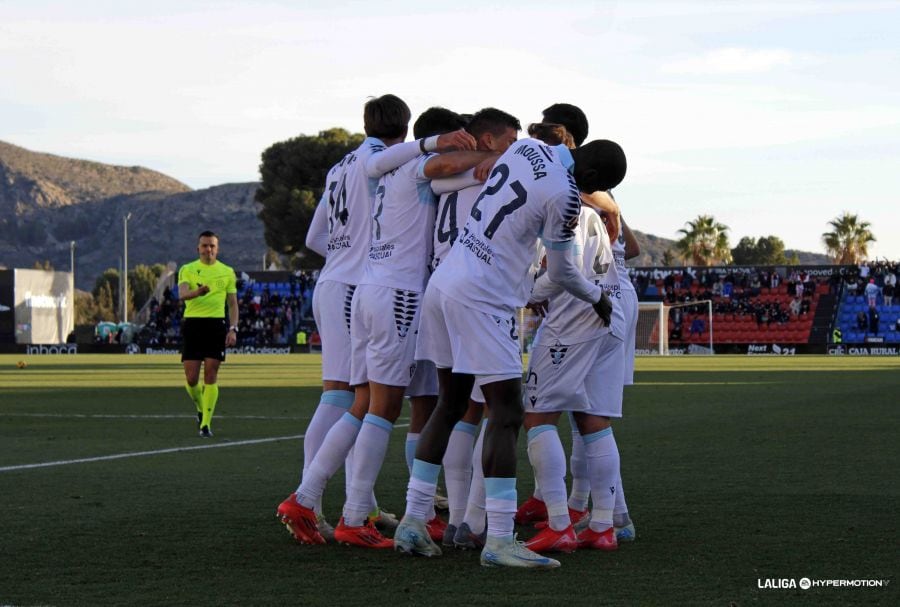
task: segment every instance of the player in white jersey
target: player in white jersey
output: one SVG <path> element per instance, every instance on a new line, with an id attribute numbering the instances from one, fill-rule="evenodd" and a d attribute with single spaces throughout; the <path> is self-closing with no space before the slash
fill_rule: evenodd
<path id="1" fill-rule="evenodd" d="M 609 194 L 613 204 L 606 214 L 610 223 L 618 221 L 618 237 L 613 240 L 612 245 L 613 256 L 619 281 L 619 294 L 625 315 L 625 324 L 627 331 L 625 338 L 625 358 L 623 386 L 634 385 L 634 349 L 636 340 L 638 309 L 638 297 L 624 262 L 641 254 L 641 247 L 622 215 L 621 210 L 610 192 Z M 634 541 L 635 535 L 634 524 L 628 514 L 628 506 L 625 501 L 625 491 L 622 486 L 622 476 L 620 472 L 616 485 L 616 504 L 612 514 L 617 543 Z"/>
<path id="2" fill-rule="evenodd" d="M 427 151 L 474 148 L 474 140 L 462 130 L 441 136 L 404 143 L 411 113 L 405 102 L 393 95 L 385 95 L 366 102 L 364 109 L 364 126 L 367 137 L 357 150 L 349 153 L 329 171 L 324 192 L 314 216 L 307 242 L 313 246 L 323 241 L 322 226 L 327 225 L 326 263 L 320 274 L 313 297 L 313 311 L 323 346 L 323 395 L 305 435 L 302 482 L 298 489 L 279 505 L 277 515 L 297 540 L 306 543 L 324 543 L 324 538 L 318 529 L 322 493 L 327 480 L 337 471 L 345 458 L 339 454 L 348 452 L 358 430 L 358 420 L 348 413 L 352 406 L 364 410 L 368 405 L 369 395 L 367 385 L 351 391 L 349 362 L 346 355 L 350 347 L 350 305 L 368 254 L 371 235 L 373 201 L 378 178 Z M 322 452 L 327 443 L 327 453 Z"/>
<path id="3" fill-rule="evenodd" d="M 590 306 L 574 298 L 552 283 L 545 274 L 538 280 L 532 293 L 533 303 L 549 299 L 549 313 L 537 333 L 526 376 L 525 407 L 525 427 L 528 432 L 528 454 L 549 515 L 548 525 L 525 544 L 532 550 L 571 552 L 579 545 L 606 550 L 615 549 L 616 544 L 612 524 L 616 480 L 618 476 L 618 454 L 610 426 L 610 417 L 622 417 L 623 338 L 627 332 L 625 315 L 619 301 L 619 283 L 607 232 L 599 213 L 585 205 L 576 233 L 575 250 L 580 254 L 584 274 L 607 293 L 614 303 L 611 323 L 606 327 L 596 318 Z M 569 411 L 586 447 L 591 493 L 594 499 L 594 515 L 589 527 L 576 537 L 572 519 L 577 513 L 568 509 L 565 481 L 566 461 L 556 425 L 562 411 Z M 609 196 L 601 191 L 581 196 L 586 203 Z"/>
<path id="4" fill-rule="evenodd" d="M 483 545 L 483 533 L 485 528 L 483 479 L 479 460 L 475 471 L 472 466 L 475 443 L 482 437 L 476 437 L 482 417 L 484 398 L 477 384 L 473 390 L 466 413 L 454 427 L 442 462 L 447 490 L 449 517 L 444 535 L 440 538 L 444 546 L 474 547 Z M 439 267 L 441 261 L 450 251 L 469 216 L 483 183 L 473 176 L 474 169 L 450 178 L 433 180 L 432 189 L 440 195 L 433 239 L 433 268 Z M 494 160 L 515 142 L 521 126 L 516 117 L 490 106 L 479 111 L 472 116 L 466 129 L 477 141 L 477 149 L 492 153 Z M 436 372 L 432 361 L 422 361 L 421 366 Z M 439 162 L 451 155 L 444 155 L 431 162 Z M 475 489 L 470 500 L 470 488 L 474 483 Z M 409 458 L 410 468 L 415 451 Z M 415 432 L 421 432 L 421 425 Z"/>
<path id="5" fill-rule="evenodd" d="M 479 163 L 487 154 L 470 151 L 450 154 L 451 160 L 440 161 L 434 155 L 422 155 L 383 175 L 377 184 L 373 214 L 372 238 L 363 276 L 353 297 L 351 328 L 351 386 L 369 385 L 370 397 L 369 409 L 362 411 L 362 424 L 354 448 L 354 460 L 342 520 L 335 532 L 335 540 L 362 547 L 392 547 L 392 543 L 366 523 L 367 513 L 371 510 L 370 497 L 384 458 L 393 424 L 401 412 L 404 392 L 415 370 L 415 337 L 418 328 L 419 304 L 429 273 L 432 244 L 431 233 L 435 215 L 436 198 L 430 187 L 430 179 Z M 423 113 L 414 125 L 414 135 L 419 138 L 455 131 L 463 126 L 463 119 L 458 114 L 435 106 Z M 443 532 L 443 521 L 434 515 L 429 523 L 439 538 Z"/>
<path id="6" fill-rule="evenodd" d="M 488 523 L 487 540 L 480 559 L 485 566 L 557 567 L 560 563 L 528 551 L 513 535 L 513 515 L 516 509 L 515 470 L 515 442 L 521 422 L 521 360 L 514 316 L 516 308 L 527 303 L 533 281 L 531 266 L 540 237 L 548 250 L 548 273 L 567 290 L 595 306 L 597 313 L 608 322 L 611 306 L 602 289 L 585 279 L 568 254 L 580 209 L 579 188 L 591 191 L 613 187 L 625 176 L 625 156 L 618 144 L 598 140 L 571 152 L 563 147 L 551 147 L 531 138 L 517 142 L 498 159 L 454 247 L 432 276 L 424 298 L 416 357 L 434 361 L 439 370 L 440 402 L 421 435 L 408 489 L 406 513 L 395 534 L 395 547 L 403 552 L 433 555 L 441 552 L 424 534 L 424 517 L 433 495 L 442 458 L 453 426 L 463 416 L 476 375 L 490 409 L 483 456 Z"/>
<path id="7" fill-rule="evenodd" d="M 633 383 L 635 333 L 638 309 L 637 296 L 628 276 L 624 261 L 640 254 L 640 248 L 633 234 L 621 218 L 618 207 L 609 192 L 609 197 L 599 197 L 594 200 L 611 234 L 618 233 L 611 242 L 620 282 L 616 300 L 624 308 L 628 333 L 625 337 L 625 365 L 624 386 Z M 584 451 L 584 444 L 576 427 L 572 424 L 573 437 L 571 458 L 572 486 L 568 507 L 574 518 L 579 518 L 574 528 L 579 531 L 588 525 L 590 518 L 587 506 L 590 493 L 590 482 Z M 581 109 L 571 104 L 557 103 L 543 110 L 543 123 L 529 126 L 529 131 L 536 127 L 554 127 L 554 134 L 561 139 L 565 139 L 570 148 L 579 145 L 586 139 L 589 127 L 587 117 Z M 630 541 L 634 539 L 634 527 L 628 515 L 620 477 L 617 484 L 615 509 L 614 514 L 617 541 Z M 533 495 L 521 505 L 516 514 L 516 522 L 522 524 L 547 520 L 547 509 L 542 497 L 540 487 L 536 486 Z M 620 254 L 620 247 L 624 248 L 624 255 Z"/>

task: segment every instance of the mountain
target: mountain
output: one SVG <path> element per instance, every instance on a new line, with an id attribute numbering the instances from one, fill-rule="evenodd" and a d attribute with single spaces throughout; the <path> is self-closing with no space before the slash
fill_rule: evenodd
<path id="1" fill-rule="evenodd" d="M 11 144 L 0 141 L 0 209 L 5 209 L 11 200 L 22 213 L 31 208 L 58 207 L 120 195 L 153 191 L 173 193 L 190 191 L 190 187 L 161 173 L 140 167 L 124 167 L 83 160 L 71 159 L 50 154 L 33 152 Z"/>
<path id="2" fill-rule="evenodd" d="M 183 263 L 196 258 L 198 233 L 209 228 L 219 234 L 221 260 L 238 269 L 260 268 L 266 249 L 262 224 L 257 217 L 259 209 L 253 198 L 258 183 L 229 184 L 193 191 L 186 185 L 161 173 L 140 167 L 124 167 L 33 152 L 0 141 L 0 266 L 30 268 L 37 262 L 49 261 L 54 268 L 67 271 L 70 266 L 70 242 L 75 241 L 76 283 L 80 289 L 92 290 L 96 277 L 106 269 L 120 267 L 124 251 L 123 216 L 132 213 L 128 223 L 128 264 Z"/>

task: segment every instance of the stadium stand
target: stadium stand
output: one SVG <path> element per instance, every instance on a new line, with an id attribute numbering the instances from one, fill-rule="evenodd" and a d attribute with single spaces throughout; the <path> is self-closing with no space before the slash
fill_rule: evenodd
<path id="1" fill-rule="evenodd" d="M 670 304 L 709 300 L 713 301 L 713 344 L 740 343 L 773 343 L 796 344 L 809 343 L 814 318 L 821 297 L 832 293 L 834 287 L 828 278 L 815 278 L 804 271 L 793 271 L 786 277 L 770 269 L 728 267 L 693 271 L 689 268 L 657 268 L 636 270 L 632 277 L 642 301 L 661 301 Z M 709 344 L 709 328 L 705 322 L 707 315 L 705 305 L 685 306 L 683 313 L 677 307 L 669 311 L 669 344 Z M 704 321 L 702 331 L 695 331 L 698 318 Z"/>
<path id="2" fill-rule="evenodd" d="M 900 263 L 886 261 L 865 262 L 844 275 L 840 302 L 835 318 L 835 326 L 840 328 L 843 341 L 849 343 L 860 343 L 872 338 L 879 338 L 888 343 L 900 343 L 900 305 L 894 295 L 898 276 L 900 272 Z M 870 281 L 878 288 L 875 298 L 874 315 L 871 313 L 866 290 Z"/>
<path id="3" fill-rule="evenodd" d="M 316 329 L 312 314 L 312 297 L 318 272 L 292 274 L 280 272 L 245 274 L 238 280 L 238 291 L 240 327 L 238 346 L 258 346 L 288 345 L 294 343 L 297 332 L 302 330 L 310 334 Z M 180 327 L 183 305 L 177 300 L 177 292 L 173 286 L 164 289 L 160 298 L 150 300 L 146 322 L 134 340 L 141 346 L 155 346 L 178 347 L 181 342 Z"/>

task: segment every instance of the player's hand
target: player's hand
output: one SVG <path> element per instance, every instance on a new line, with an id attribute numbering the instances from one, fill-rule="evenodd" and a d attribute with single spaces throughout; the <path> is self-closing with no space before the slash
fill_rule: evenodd
<path id="1" fill-rule="evenodd" d="M 460 150 L 475 150 L 477 143 L 473 136 L 463 129 L 443 134 L 438 137 L 437 142 L 436 151 L 440 152 L 444 152 Z"/>
<path id="2" fill-rule="evenodd" d="M 609 326 L 611 322 L 611 314 L 613 307 L 612 301 L 608 296 L 605 291 L 602 291 L 600 300 L 593 304 L 593 308 L 602 321 L 603 321 L 605 326 Z"/>
<path id="3" fill-rule="evenodd" d="M 197 295 L 197 297 L 202 296 L 210 292 L 210 287 L 207 285 L 200 285 L 196 291 Z"/>
<path id="4" fill-rule="evenodd" d="M 236 344 L 237 338 L 237 332 L 230 329 L 226 335 L 225 343 L 226 347 L 232 347 Z"/>
<path id="5" fill-rule="evenodd" d="M 473 174 L 476 179 L 481 182 L 485 182 L 488 178 L 493 167 L 500 155 L 498 154 L 493 154 L 474 167 Z"/>
<path id="6" fill-rule="evenodd" d="M 546 317 L 548 309 L 549 304 L 548 299 L 540 302 L 529 302 L 525 307 L 541 317 Z"/>

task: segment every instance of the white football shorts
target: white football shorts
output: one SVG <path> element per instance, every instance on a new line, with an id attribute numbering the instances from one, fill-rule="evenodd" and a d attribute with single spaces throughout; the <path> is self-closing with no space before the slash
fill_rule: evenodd
<path id="1" fill-rule="evenodd" d="M 424 396 L 438 396 L 438 383 L 436 369 L 433 362 L 426 360 L 417 360 L 414 374 L 406 390 L 405 396 L 409 398 Z"/>
<path id="2" fill-rule="evenodd" d="M 503 318 L 465 306 L 448 297 L 436 288 L 429 285 L 425 292 L 416 350 L 416 360 L 430 360 L 439 368 L 451 368 L 454 372 L 482 376 L 492 376 L 494 381 L 505 378 L 520 377 L 522 368 L 519 340 L 514 317 Z"/>
<path id="3" fill-rule="evenodd" d="M 534 346 L 531 353 L 523 397 L 525 412 L 580 411 L 594 415 L 618 418 L 622 416 L 622 402 L 624 367 L 624 348 L 622 340 L 609 333 L 599 338 L 571 345 L 559 344 Z"/>
<path id="4" fill-rule="evenodd" d="M 624 363 L 623 367 L 624 377 L 624 385 L 632 385 L 634 376 L 635 356 L 636 332 L 639 308 L 637 294 L 633 288 L 624 288 L 620 290 L 622 296 L 621 300 L 625 317 L 626 334 L 624 337 Z"/>
<path id="5" fill-rule="evenodd" d="M 414 375 L 416 365 L 414 356 L 421 298 L 421 292 L 396 289 L 377 285 L 364 284 L 358 286 L 352 298 L 351 329 L 351 385 L 360 385 L 372 381 L 383 385 L 407 387 Z"/>
<path id="6" fill-rule="evenodd" d="M 351 303 L 355 286 L 335 281 L 326 280 L 316 283 L 313 294 L 313 313 L 322 344 L 322 380 L 350 382 L 350 329 Z"/>
<path id="7" fill-rule="evenodd" d="M 437 371 L 433 362 L 429 360 L 416 360 L 416 369 L 412 380 L 407 388 L 405 396 L 409 398 L 423 396 L 438 396 L 438 387 Z M 484 404 L 485 400 L 480 386 L 476 383 L 473 387 L 471 397 L 473 401 Z"/>

